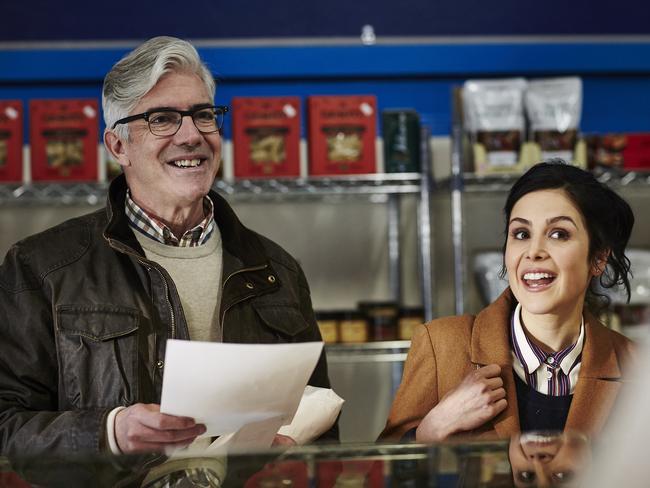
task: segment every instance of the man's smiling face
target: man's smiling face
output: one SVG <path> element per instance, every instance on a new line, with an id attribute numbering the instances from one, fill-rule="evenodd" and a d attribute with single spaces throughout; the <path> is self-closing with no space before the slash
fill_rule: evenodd
<path id="1" fill-rule="evenodd" d="M 127 141 L 123 141 L 124 147 L 120 162 L 123 166 L 129 187 L 134 199 L 144 208 L 159 212 L 192 207 L 200 203 L 211 187 L 218 171 L 221 157 L 221 137 L 219 132 L 204 134 L 197 129 L 191 117 L 183 117 L 181 126 L 174 136 L 156 136 L 151 133 L 145 120 L 139 120 L 129 123 L 129 136 Z M 147 112 L 157 108 L 170 108 L 185 110 L 212 103 L 212 96 L 208 93 L 204 84 L 197 75 L 186 73 L 171 73 L 162 77 L 159 81 L 140 101 L 133 110 L 132 114 Z"/>

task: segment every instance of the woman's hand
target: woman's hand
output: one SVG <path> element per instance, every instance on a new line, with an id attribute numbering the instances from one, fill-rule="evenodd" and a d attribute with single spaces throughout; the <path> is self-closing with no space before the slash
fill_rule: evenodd
<path id="1" fill-rule="evenodd" d="M 503 411 L 507 407 L 506 395 L 500 375 L 502 369 L 496 364 L 490 364 L 474 371 L 467 375 L 457 387 L 445 395 L 440 401 L 424 418 L 416 430 L 416 441 L 421 442 L 429 442 L 442 441 L 452 434 L 477 428 Z"/>

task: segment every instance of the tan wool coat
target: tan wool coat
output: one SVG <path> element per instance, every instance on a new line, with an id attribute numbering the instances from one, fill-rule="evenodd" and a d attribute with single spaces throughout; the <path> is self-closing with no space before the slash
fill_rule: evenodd
<path id="1" fill-rule="evenodd" d="M 478 367 L 493 363 L 499 364 L 502 369 L 501 375 L 506 393 L 507 406 L 504 411 L 478 428 L 463 434 L 481 438 L 507 438 L 520 430 L 516 391 L 509 334 L 510 316 L 517 302 L 508 288 L 498 299 L 475 316 L 465 315 L 437 319 L 418 327 L 414 333 L 410 350 L 405 364 L 403 377 L 380 440 L 399 440 L 406 432 L 418 426 L 422 419 L 446 394 L 459 385 L 465 376 Z M 605 424 L 622 384 L 624 365 L 632 354 L 633 342 L 600 324 L 589 312 L 584 311 L 585 339 L 579 376 L 564 430 L 576 430 L 592 435 L 599 433 Z"/>

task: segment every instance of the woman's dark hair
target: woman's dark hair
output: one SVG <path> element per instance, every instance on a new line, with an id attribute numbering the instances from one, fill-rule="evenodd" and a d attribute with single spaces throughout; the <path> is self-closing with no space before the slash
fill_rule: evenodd
<path id="1" fill-rule="evenodd" d="M 529 193 L 542 190 L 559 189 L 564 190 L 569 198 L 581 213 L 586 224 L 589 240 L 589 260 L 593 261 L 605 251 L 609 251 L 606 270 L 600 275 L 600 285 L 604 288 L 612 288 L 620 284 L 624 287 L 628 303 L 630 298 L 630 261 L 625 254 L 625 249 L 629 240 L 634 223 L 634 216 L 629 204 L 614 191 L 598 181 L 591 173 L 570 165 L 560 159 L 551 159 L 533 166 L 515 182 L 509 193 L 504 207 L 505 223 L 505 240 L 503 248 L 504 256 L 507 242 L 508 226 L 512 210 L 518 200 Z M 587 291 L 586 303 L 598 309 L 609 304 L 609 299 L 595 288 L 596 283 L 593 279 Z M 505 265 L 500 273 L 505 276 Z"/>

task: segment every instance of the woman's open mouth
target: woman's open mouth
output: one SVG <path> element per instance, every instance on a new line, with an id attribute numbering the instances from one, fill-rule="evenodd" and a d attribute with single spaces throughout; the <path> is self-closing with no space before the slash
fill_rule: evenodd
<path id="1" fill-rule="evenodd" d="M 522 276 L 522 280 L 526 287 L 531 290 L 540 290 L 545 288 L 552 284 L 556 277 L 556 275 L 552 273 L 546 272 L 527 272 Z"/>

